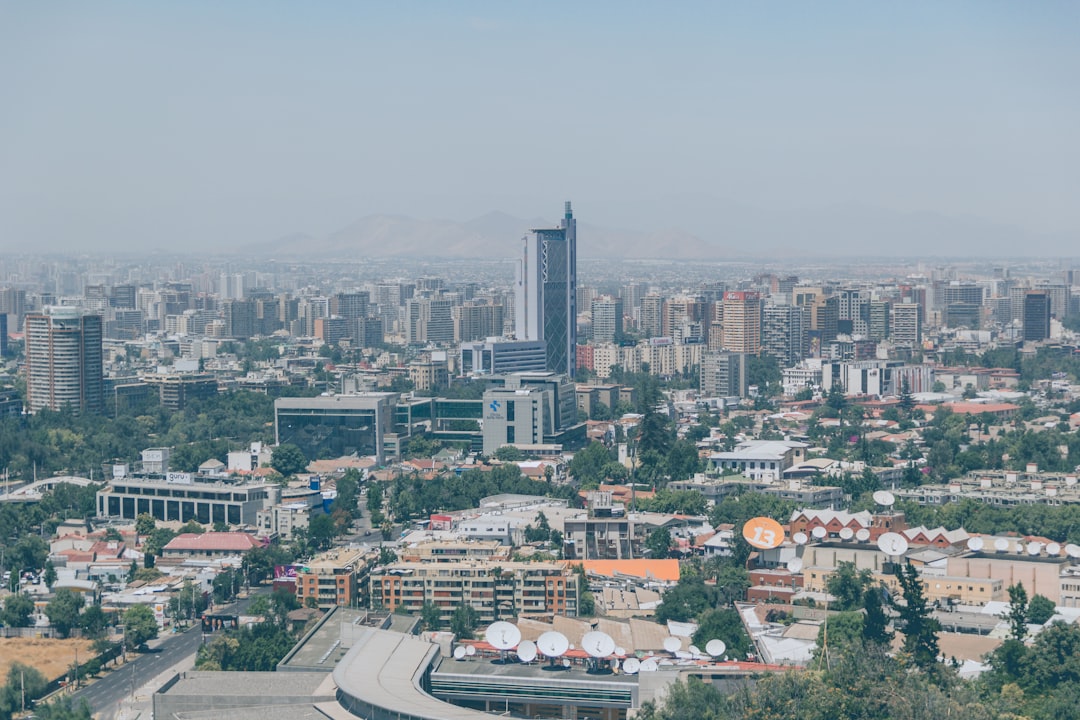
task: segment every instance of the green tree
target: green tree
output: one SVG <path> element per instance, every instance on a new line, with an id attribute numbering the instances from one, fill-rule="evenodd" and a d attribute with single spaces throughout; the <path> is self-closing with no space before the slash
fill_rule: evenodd
<path id="1" fill-rule="evenodd" d="M 158 635 L 158 625 L 152 610 L 147 605 L 134 605 L 125 611 L 123 618 L 123 625 L 127 642 L 138 648 Z"/>
<path id="2" fill-rule="evenodd" d="M 438 606 L 430 602 L 426 602 L 422 605 L 420 615 L 422 624 L 424 629 L 429 630 L 439 630 L 441 627 L 441 612 Z"/>
<path id="3" fill-rule="evenodd" d="M 183 525 L 179 529 L 178 534 L 186 533 L 200 535 L 205 533 L 206 531 L 203 525 L 194 519 L 190 519 Z"/>
<path id="4" fill-rule="evenodd" d="M 708 641 L 714 639 L 721 639 L 726 644 L 726 655 L 733 659 L 745 659 L 751 649 L 750 639 L 746 633 L 737 610 L 731 607 L 708 609 L 697 618 L 698 628 L 693 637 L 694 644 L 703 649 Z"/>
<path id="5" fill-rule="evenodd" d="M 695 444 L 687 439 L 679 439 L 672 445 L 667 458 L 667 474 L 671 480 L 679 480 L 688 479 L 702 470 L 702 464 Z"/>
<path id="6" fill-rule="evenodd" d="M 104 636 L 109 623 L 109 616 L 102 610 L 101 606 L 95 604 L 85 608 L 80 617 L 80 627 L 84 630 L 85 636 L 91 639 L 98 639 Z"/>
<path id="7" fill-rule="evenodd" d="M 865 612 L 863 623 L 863 638 L 866 643 L 888 648 L 893 638 L 893 632 L 888 629 L 889 619 L 884 610 L 882 588 L 871 585 L 865 589 L 863 597 L 863 605 Z"/>
<path id="8" fill-rule="evenodd" d="M 513 445 L 505 445 L 495 450 L 494 455 L 495 459 L 505 462 L 518 462 L 526 459 L 525 453 L 520 449 Z"/>
<path id="9" fill-rule="evenodd" d="M 1025 588 L 1018 583 L 1009 586 L 1007 590 L 1009 598 L 1009 605 L 1005 617 L 1010 626 L 1009 638 L 1022 643 L 1028 633 L 1027 625 L 1028 619 L 1028 598 Z"/>
<path id="10" fill-rule="evenodd" d="M 138 535 L 143 537 L 150 535 L 156 528 L 156 520 L 150 513 L 142 513 L 137 516 L 135 528 Z"/>
<path id="11" fill-rule="evenodd" d="M 595 597 L 591 591 L 587 576 L 583 565 L 577 563 L 573 568 L 578 577 L 578 611 L 579 617 L 592 617 L 596 614 Z"/>
<path id="12" fill-rule="evenodd" d="M 903 649 L 916 666 L 926 671 L 937 670 L 937 659 L 939 654 L 938 637 L 941 627 L 939 621 L 931 615 L 931 609 L 926 601 L 920 577 L 914 566 L 908 560 L 901 569 L 898 576 L 904 602 L 898 608 L 904 636 Z"/>
<path id="13" fill-rule="evenodd" d="M 0 715 L 9 718 L 23 710 L 31 707 L 32 701 L 44 695 L 48 686 L 46 678 L 34 667 L 15 661 L 9 668 L 4 686 L 0 688 Z"/>
<path id="14" fill-rule="evenodd" d="M 392 548 L 385 546 L 381 546 L 377 563 L 380 565 L 386 565 L 391 564 L 397 561 L 397 555 Z"/>
<path id="15" fill-rule="evenodd" d="M 826 586 L 829 594 L 836 598 L 835 609 L 840 611 L 853 610 L 862 606 L 866 589 L 871 582 L 872 574 L 869 569 L 857 570 L 854 563 L 841 561 L 837 566 L 836 571 L 827 579 Z"/>
<path id="16" fill-rule="evenodd" d="M 469 605 L 463 604 L 457 607 L 452 615 L 450 630 L 460 639 L 471 639 L 478 621 L 478 616 L 476 610 Z"/>
<path id="17" fill-rule="evenodd" d="M 34 602 L 30 595 L 26 593 L 12 593 L 5 598 L 3 610 L 0 614 L 0 622 L 9 627 L 29 627 L 32 623 L 31 618 L 35 607 Z"/>
<path id="18" fill-rule="evenodd" d="M 33 716 L 39 720 L 92 720 L 92 711 L 85 700 L 77 701 L 70 696 L 62 695 L 44 704 L 36 705 Z"/>
<path id="19" fill-rule="evenodd" d="M 79 615 L 85 601 L 82 595 L 74 592 L 67 588 L 62 588 L 55 593 L 54 597 L 47 605 L 45 611 L 54 629 L 63 637 L 67 637 L 72 629 L 79 626 Z"/>
<path id="20" fill-rule="evenodd" d="M 283 476 L 288 477 L 304 471 L 308 465 L 308 461 L 299 447 L 290 443 L 284 443 L 274 448 L 271 457 L 271 467 Z"/>
<path id="21" fill-rule="evenodd" d="M 1032 624 L 1043 625 L 1049 621 L 1052 616 L 1056 613 L 1056 608 L 1053 602 L 1041 594 L 1035 594 L 1030 601 L 1027 609 L 1028 619 Z"/>
<path id="22" fill-rule="evenodd" d="M 51 591 L 57 580 L 57 574 L 54 566 L 51 561 L 47 560 L 44 567 L 43 574 L 43 580 L 49 590 Z"/>
<path id="23" fill-rule="evenodd" d="M 658 622 L 665 623 L 670 620 L 685 622 L 691 621 L 704 612 L 716 606 L 718 601 L 718 594 L 715 587 L 705 585 L 704 581 L 699 576 L 690 578 L 682 578 L 674 587 L 670 588 L 664 593 L 661 604 L 657 608 L 655 617 Z"/>
<path id="24" fill-rule="evenodd" d="M 569 466 L 569 473 L 583 486 L 590 486 L 594 487 L 605 480 L 604 469 L 607 464 L 613 461 L 613 457 L 607 448 L 601 443 L 594 441 L 576 452 Z"/>
<path id="25" fill-rule="evenodd" d="M 320 513 L 311 518 L 307 530 L 307 538 L 316 549 L 321 550 L 326 550 L 332 546 L 334 539 L 337 534 L 337 527 L 331 517 Z"/>
<path id="26" fill-rule="evenodd" d="M 665 528 L 655 528 L 646 538 L 645 545 L 652 558 L 667 558 L 671 551 L 673 546 L 673 541 L 670 532 Z"/>

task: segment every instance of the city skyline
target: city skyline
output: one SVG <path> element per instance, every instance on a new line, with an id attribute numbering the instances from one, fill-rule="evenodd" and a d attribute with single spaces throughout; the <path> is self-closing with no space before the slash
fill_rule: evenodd
<path id="1" fill-rule="evenodd" d="M 1080 9 L 1070 3 L 917 5 L 894 8 L 841 3 L 760 7 L 690 3 L 676 9 L 607 3 L 532 7 L 469 3 L 452 6 L 279 6 L 197 3 L 168 7 L 112 3 L 58 6 L 13 2 L 0 11 L 0 81 L 12 110 L 0 119 L 0 251 L 240 251 L 290 240 L 297 253 L 366 219 L 404 216 L 430 228 L 435 245 L 441 221 L 463 225 L 497 211 L 525 219 L 569 196 L 596 227 L 643 235 L 642 245 L 701 248 L 696 257 L 761 255 L 1072 255 L 1080 225 L 1076 203 L 1079 104 L 1072 84 L 1079 61 Z M 372 234 L 347 240 L 360 256 L 383 250 L 401 236 Z M 508 256 L 526 226 L 499 236 Z M 582 227 L 582 255 L 595 253 Z M 531 111 L 554 102 L 563 112 Z"/>

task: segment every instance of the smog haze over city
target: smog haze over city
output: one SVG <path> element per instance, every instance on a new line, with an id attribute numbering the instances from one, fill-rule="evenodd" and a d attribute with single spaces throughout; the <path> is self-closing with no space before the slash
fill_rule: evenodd
<path id="1" fill-rule="evenodd" d="M 556 221 L 561 200 L 574 198 L 583 258 L 612 256 L 688 258 L 906 256 L 1073 256 L 1080 231 L 1080 95 L 1080 6 L 1073 2 L 828 3 L 286 3 L 7 2 L 0 10 L 0 250 L 330 256 L 433 255 L 511 257 L 528 227 Z"/>

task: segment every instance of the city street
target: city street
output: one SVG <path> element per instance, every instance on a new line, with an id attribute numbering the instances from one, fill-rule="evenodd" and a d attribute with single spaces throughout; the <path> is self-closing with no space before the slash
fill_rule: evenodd
<path id="1" fill-rule="evenodd" d="M 166 636 L 147 652 L 137 656 L 133 660 L 102 677 L 74 694 L 75 703 L 85 700 L 95 715 L 116 709 L 119 703 L 160 673 L 194 655 L 202 643 L 201 625 L 197 624 L 184 632 Z M 257 595 L 270 592 L 270 587 L 253 588 L 252 595 L 233 604 L 216 607 L 215 613 L 234 613 L 240 615 L 245 613 Z"/>

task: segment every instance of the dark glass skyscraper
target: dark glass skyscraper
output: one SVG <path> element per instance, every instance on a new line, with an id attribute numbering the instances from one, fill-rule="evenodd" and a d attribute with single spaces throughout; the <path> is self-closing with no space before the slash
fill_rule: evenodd
<path id="1" fill-rule="evenodd" d="M 519 340 L 542 340 L 546 343 L 547 369 L 573 377 L 576 369 L 576 296 L 577 292 L 576 271 L 576 220 L 572 217 L 571 203 L 566 201 L 564 218 L 557 229 L 533 229 L 524 239 L 524 251 L 517 270 L 515 306 L 515 331 Z"/>

